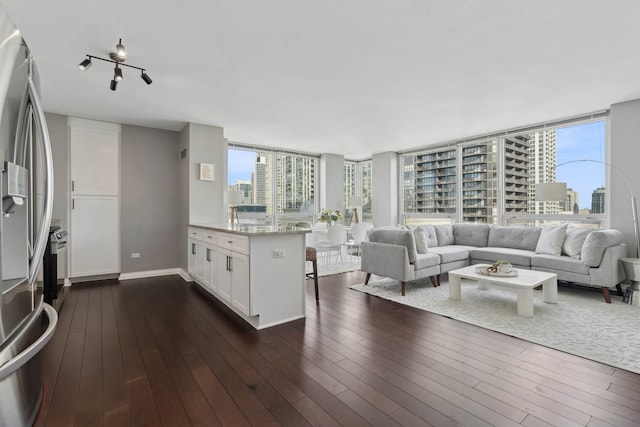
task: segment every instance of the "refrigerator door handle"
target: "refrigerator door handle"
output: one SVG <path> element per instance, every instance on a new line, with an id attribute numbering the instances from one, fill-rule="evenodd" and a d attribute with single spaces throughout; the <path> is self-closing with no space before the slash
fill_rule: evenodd
<path id="1" fill-rule="evenodd" d="M 34 117 L 36 125 L 36 131 L 39 137 L 35 139 L 42 142 L 44 174 L 43 205 L 43 214 L 39 222 L 36 234 L 33 254 L 30 260 L 29 267 L 29 284 L 35 283 L 40 263 L 43 257 L 49 233 L 49 228 L 52 219 L 54 175 L 53 174 L 53 164 L 51 146 L 45 115 L 32 76 L 29 76 L 28 83 L 28 91 L 31 102 L 33 106 Z"/>
<path id="2" fill-rule="evenodd" d="M 56 329 L 58 318 L 57 313 L 53 307 L 45 303 L 40 304 L 40 308 L 34 311 L 35 315 L 32 316 L 27 326 L 22 330 L 27 331 L 32 325 L 32 323 L 40 320 L 40 315 L 43 309 L 49 319 L 49 323 L 47 328 L 43 334 L 27 348 L 0 367 L 0 381 L 13 373 L 26 363 L 42 349 L 51 339 Z"/>

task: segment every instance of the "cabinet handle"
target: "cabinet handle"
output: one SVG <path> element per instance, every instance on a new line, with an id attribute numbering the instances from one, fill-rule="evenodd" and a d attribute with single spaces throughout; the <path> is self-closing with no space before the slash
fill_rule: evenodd
<path id="1" fill-rule="evenodd" d="M 75 208 L 75 199 L 72 199 L 72 210 L 76 209 Z"/>
<path id="2" fill-rule="evenodd" d="M 227 262 L 226 269 L 228 271 L 230 271 L 230 257 L 228 256 L 226 256 L 226 264 Z"/>
<path id="3" fill-rule="evenodd" d="M 232 258 L 233 257 L 229 257 L 229 271 L 231 272 L 233 271 Z"/>
<path id="4" fill-rule="evenodd" d="M 71 188 L 72 192 L 75 191 L 75 182 L 73 179 L 71 183 Z"/>
<path id="5" fill-rule="evenodd" d="M 211 260 L 210 256 L 211 250 L 212 249 L 207 248 L 206 251 L 206 261 L 210 262 Z"/>
<path id="6" fill-rule="evenodd" d="M 234 241 L 231 240 L 227 241 L 227 243 L 232 244 L 233 242 Z"/>
<path id="7" fill-rule="evenodd" d="M 196 254 L 195 247 L 196 246 L 195 243 L 192 243 L 192 252 L 190 252 L 194 255 Z"/>

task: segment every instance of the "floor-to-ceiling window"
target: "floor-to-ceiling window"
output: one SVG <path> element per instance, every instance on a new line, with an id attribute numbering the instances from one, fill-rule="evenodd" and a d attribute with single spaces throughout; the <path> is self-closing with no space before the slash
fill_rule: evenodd
<path id="1" fill-rule="evenodd" d="M 606 195 L 605 177 L 606 113 L 597 113 L 588 117 L 543 125 L 519 131 L 506 131 L 483 137 L 400 154 L 402 209 L 405 223 L 440 222 L 445 218 L 458 222 L 477 222 L 495 224 L 539 224 L 552 221 L 569 220 L 595 224 L 604 219 Z M 568 189 L 563 201 L 536 201 L 535 189 L 537 183 L 566 182 Z"/>
<path id="2" fill-rule="evenodd" d="M 292 225 L 305 222 L 312 225 L 315 213 L 315 177 L 317 161 L 317 157 L 294 153 L 288 153 L 266 150 L 257 150 L 234 145 L 228 149 L 228 184 L 230 190 L 242 190 L 245 195 L 242 205 L 239 209 L 239 214 L 246 222 L 257 222 L 276 223 L 282 225 Z"/>

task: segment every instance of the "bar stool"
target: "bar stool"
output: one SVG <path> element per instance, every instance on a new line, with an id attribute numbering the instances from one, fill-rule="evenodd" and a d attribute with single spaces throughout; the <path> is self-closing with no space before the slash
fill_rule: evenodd
<path id="1" fill-rule="evenodd" d="M 317 258 L 317 253 L 315 248 L 311 247 L 306 247 L 306 261 L 311 261 L 312 263 L 313 271 L 310 273 L 306 273 L 306 278 L 313 278 L 314 282 L 316 302 L 320 301 L 319 300 L 318 285 Z"/>

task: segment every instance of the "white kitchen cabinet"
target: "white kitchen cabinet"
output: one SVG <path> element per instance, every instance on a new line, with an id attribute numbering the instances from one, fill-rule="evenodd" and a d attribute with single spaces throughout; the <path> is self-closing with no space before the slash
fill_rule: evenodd
<path id="1" fill-rule="evenodd" d="M 194 278 L 197 282 L 208 289 L 213 290 L 217 289 L 217 259 L 216 257 L 217 249 L 213 244 L 216 237 L 214 233 L 201 230 L 190 229 L 189 233 L 188 264 L 188 271 Z"/>
<path id="2" fill-rule="evenodd" d="M 119 175 L 120 125 L 80 119 L 69 118 L 70 181 L 70 193 L 71 209 L 69 229 L 70 276 L 73 278 L 120 273 L 120 205 L 119 192 L 120 184 Z"/>
<path id="3" fill-rule="evenodd" d="M 229 268 L 231 257 L 231 251 L 226 249 L 218 248 L 217 255 L 217 268 L 218 272 L 217 277 L 217 294 L 226 302 L 231 302 L 231 293 L 232 289 L 231 282 L 231 276 Z"/>
<path id="4" fill-rule="evenodd" d="M 202 274 L 197 274 L 198 260 L 189 254 L 189 269 L 196 282 L 255 328 L 260 329 L 304 317 L 305 309 L 305 230 L 285 230 L 275 227 L 234 225 L 218 226 L 191 224 L 189 228 L 189 250 L 198 251 L 198 245 L 202 245 L 209 257 L 217 261 L 209 263 L 212 268 L 203 267 Z M 202 264 L 206 264 L 207 255 L 204 255 Z"/>
<path id="5" fill-rule="evenodd" d="M 71 221 L 71 277 L 82 277 L 115 273 L 120 271 L 120 252 L 118 220 L 119 216 L 119 207 L 117 198 L 113 197 L 93 196 L 77 196 L 72 200 Z"/>
<path id="6" fill-rule="evenodd" d="M 250 289 L 250 274 L 249 257 L 243 254 L 232 252 L 232 256 L 230 265 L 231 269 L 231 288 L 232 304 L 243 313 L 247 315 L 252 315 L 250 307 L 251 306 Z"/>

